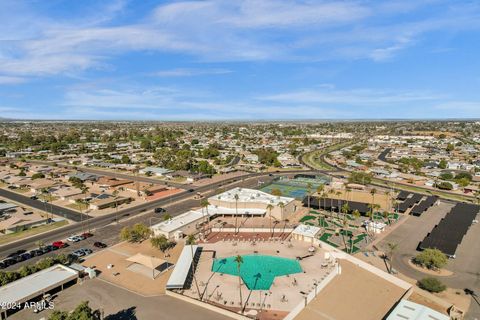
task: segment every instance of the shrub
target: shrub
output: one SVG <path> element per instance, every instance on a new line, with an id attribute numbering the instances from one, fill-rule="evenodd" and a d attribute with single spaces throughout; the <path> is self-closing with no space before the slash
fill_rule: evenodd
<path id="1" fill-rule="evenodd" d="M 444 291 L 446 287 L 441 281 L 435 278 L 431 277 L 427 277 L 422 279 L 417 282 L 418 287 L 427 291 L 436 293 Z"/>
<path id="2" fill-rule="evenodd" d="M 437 249 L 432 249 L 428 248 L 419 254 L 414 258 L 413 262 L 429 269 L 437 269 L 441 268 L 447 264 L 447 259 L 446 255 L 439 250 Z"/>

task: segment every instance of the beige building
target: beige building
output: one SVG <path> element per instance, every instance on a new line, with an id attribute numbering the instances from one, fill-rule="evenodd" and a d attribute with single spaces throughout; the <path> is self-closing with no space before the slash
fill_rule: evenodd
<path id="1" fill-rule="evenodd" d="M 287 219 L 294 214 L 296 207 L 294 198 L 277 196 L 272 195 L 255 189 L 239 188 L 235 188 L 209 198 L 208 200 L 211 206 L 219 208 L 224 208 L 242 211 L 243 214 L 248 214 L 249 209 L 253 212 L 264 211 L 265 216 L 270 216 L 278 220 L 282 220 Z M 272 206 L 271 210 L 267 210 L 269 205 Z"/>

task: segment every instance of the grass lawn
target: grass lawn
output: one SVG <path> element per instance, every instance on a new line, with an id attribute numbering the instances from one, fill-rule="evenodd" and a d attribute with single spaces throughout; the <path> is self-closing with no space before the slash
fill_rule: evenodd
<path id="1" fill-rule="evenodd" d="M 300 222 L 304 222 L 310 220 L 316 219 L 316 217 L 315 216 L 311 216 L 307 215 L 303 217 L 300 219 Z"/>
<path id="2" fill-rule="evenodd" d="M 31 236 L 38 234 L 55 229 L 68 224 L 68 221 L 64 220 L 46 225 L 39 226 L 35 228 L 28 229 L 23 231 L 0 236 L 0 244 L 10 243 L 10 242 L 21 239 L 26 237 Z"/>

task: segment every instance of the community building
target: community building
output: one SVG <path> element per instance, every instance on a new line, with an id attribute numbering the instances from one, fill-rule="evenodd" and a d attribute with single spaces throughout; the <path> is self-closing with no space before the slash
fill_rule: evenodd
<path id="1" fill-rule="evenodd" d="M 279 196 L 275 196 L 255 189 L 239 188 L 238 187 L 222 193 L 218 195 L 213 196 L 208 199 L 209 203 L 215 208 L 223 208 L 232 209 L 244 212 L 249 211 L 251 212 L 260 211 L 267 216 L 280 220 L 286 219 L 293 215 L 296 209 L 295 200 L 294 198 Z M 232 214 L 236 214 L 234 210 Z"/>

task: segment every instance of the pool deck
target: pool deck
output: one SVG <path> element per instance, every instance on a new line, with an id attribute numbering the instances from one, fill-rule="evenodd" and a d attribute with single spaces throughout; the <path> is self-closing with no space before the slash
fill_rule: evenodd
<path id="1" fill-rule="evenodd" d="M 239 255 L 253 254 L 255 250 L 262 255 L 269 255 L 295 259 L 298 255 L 302 257 L 308 255 L 310 245 L 306 243 L 292 240 L 291 244 L 287 241 L 266 242 L 262 241 L 253 246 L 251 242 L 241 241 L 235 245 L 230 242 L 202 243 L 203 251 L 196 273 L 197 282 L 204 300 L 208 300 L 212 303 L 227 306 L 231 308 L 240 307 L 239 279 L 235 276 L 217 273 L 211 271 L 214 255 L 218 258 Z M 286 276 L 276 277 L 270 290 L 256 290 L 251 292 L 242 284 L 242 296 L 243 304 L 248 298 L 248 306 L 246 310 L 253 309 L 260 310 L 264 303 L 266 310 L 289 311 L 305 299 L 301 292 L 308 293 L 314 290 L 314 281 L 319 281 L 327 274 L 328 268 L 322 269 L 321 265 L 325 262 L 323 249 L 317 248 L 316 254 L 300 261 L 300 265 L 305 272 Z M 187 295 L 199 299 L 194 283 L 191 289 L 183 293 Z"/>

